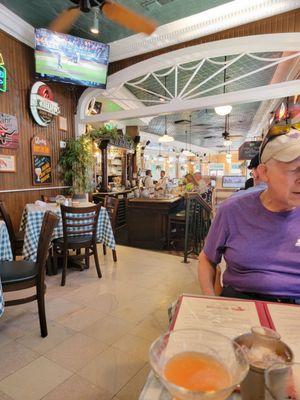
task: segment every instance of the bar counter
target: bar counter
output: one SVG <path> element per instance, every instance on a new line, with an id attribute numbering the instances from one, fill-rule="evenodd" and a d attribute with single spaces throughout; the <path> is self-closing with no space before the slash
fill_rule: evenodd
<path id="1" fill-rule="evenodd" d="M 168 224 L 168 215 L 177 211 L 178 206 L 183 199 L 180 197 L 175 197 L 173 198 L 165 198 L 161 199 L 151 198 L 136 198 L 128 199 L 127 208 L 128 216 L 127 220 L 128 226 L 128 241 L 130 246 L 151 249 L 162 249 L 166 243 Z"/>

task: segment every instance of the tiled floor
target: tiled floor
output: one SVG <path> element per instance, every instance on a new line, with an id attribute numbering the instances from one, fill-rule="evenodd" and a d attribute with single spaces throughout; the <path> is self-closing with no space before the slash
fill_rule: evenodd
<path id="1" fill-rule="evenodd" d="M 60 287 L 60 275 L 47 278 L 46 308 L 49 334 L 47 338 L 42 339 L 39 334 L 37 308 L 35 303 L 7 308 L 0 322 L 0 400 L 137 400 L 150 368 L 147 362 L 149 344 L 168 328 L 167 307 L 181 292 L 192 293 L 200 293 L 196 275 L 197 260 L 193 260 L 188 264 L 183 264 L 180 257 L 167 254 L 118 246 L 118 263 L 113 263 L 110 252 L 104 257 L 100 255 L 103 278 L 98 280 L 93 263 L 88 271 L 68 271 L 66 287 Z"/>

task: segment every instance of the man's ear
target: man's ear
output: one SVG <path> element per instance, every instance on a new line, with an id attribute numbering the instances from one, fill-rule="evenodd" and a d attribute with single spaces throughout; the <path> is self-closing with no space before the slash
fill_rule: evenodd
<path id="1" fill-rule="evenodd" d="M 258 175 L 260 180 L 267 183 L 268 181 L 267 170 L 268 168 L 266 164 L 259 164 L 257 168 Z"/>

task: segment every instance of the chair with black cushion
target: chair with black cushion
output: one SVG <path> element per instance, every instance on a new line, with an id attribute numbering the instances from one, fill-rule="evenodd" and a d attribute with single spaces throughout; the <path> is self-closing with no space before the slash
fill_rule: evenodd
<path id="1" fill-rule="evenodd" d="M 44 281 L 45 277 L 46 260 L 48 256 L 48 251 L 54 229 L 58 222 L 59 218 L 53 212 L 47 211 L 44 216 L 39 238 L 36 262 L 28 261 L 6 261 L 0 262 L 0 275 L 2 283 L 3 292 L 8 292 L 17 291 L 33 287 L 36 287 L 36 294 L 28 297 L 5 301 L 5 306 L 12 306 L 37 300 L 40 325 L 41 334 L 42 338 L 47 336 L 47 328 L 44 297 L 45 293 L 45 285 Z"/>
<path id="2" fill-rule="evenodd" d="M 15 232 L 13 226 L 11 219 L 4 202 L 0 200 L 0 217 L 2 217 L 6 225 L 9 235 L 12 250 L 14 261 L 16 258 L 16 256 L 21 256 L 22 254 L 24 242 L 24 231 Z"/>
<path id="3" fill-rule="evenodd" d="M 87 207 L 72 207 L 61 205 L 61 209 L 63 228 L 63 237 L 53 240 L 53 251 L 54 267 L 57 271 L 57 261 L 59 256 L 63 258 L 62 276 L 61 285 L 65 286 L 67 265 L 68 263 L 69 250 L 76 250 L 77 254 L 76 256 L 72 256 L 73 259 L 80 259 L 84 258 L 87 268 L 89 267 L 89 256 L 94 255 L 96 269 L 99 278 L 102 277 L 97 250 L 97 227 L 101 205 L 99 204 Z M 81 249 L 85 249 L 84 255 L 81 254 Z"/>
<path id="4" fill-rule="evenodd" d="M 119 199 L 116 198 L 111 196 L 105 196 L 104 203 L 103 205 L 106 209 L 108 213 L 110 220 L 113 232 L 115 234 L 117 227 L 117 218 L 119 206 Z M 114 262 L 117 262 L 117 255 L 116 250 L 112 250 L 112 253 Z M 103 254 L 106 255 L 106 247 L 104 243 L 103 246 Z"/>

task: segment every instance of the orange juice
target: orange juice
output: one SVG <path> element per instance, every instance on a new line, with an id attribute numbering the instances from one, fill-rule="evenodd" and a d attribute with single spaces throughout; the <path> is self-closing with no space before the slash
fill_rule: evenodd
<path id="1" fill-rule="evenodd" d="M 209 355 L 197 352 L 182 352 L 169 359 L 164 368 L 164 376 L 168 381 L 192 391 L 205 392 L 217 391 L 230 386 L 232 382 L 232 380 L 229 372 L 225 366 L 215 358 Z"/>

